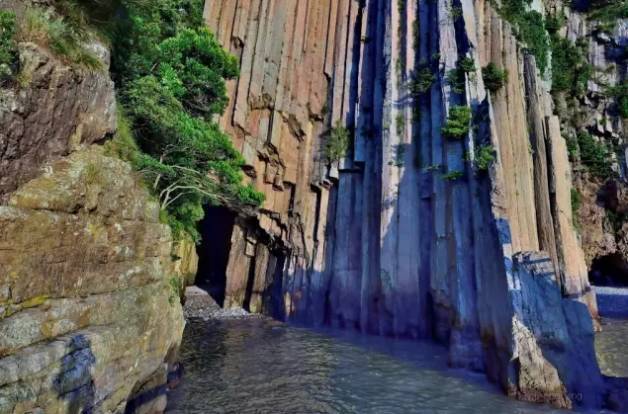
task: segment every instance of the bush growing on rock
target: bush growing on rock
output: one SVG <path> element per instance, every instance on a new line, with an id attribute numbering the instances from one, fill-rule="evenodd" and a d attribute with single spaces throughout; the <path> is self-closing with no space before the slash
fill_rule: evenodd
<path id="1" fill-rule="evenodd" d="M 335 162 L 345 157 L 349 146 L 349 137 L 350 135 L 348 129 L 339 122 L 332 128 L 327 139 L 324 149 L 324 155 L 328 162 Z"/>
<path id="2" fill-rule="evenodd" d="M 238 76 L 238 63 L 235 57 L 226 52 L 204 25 L 202 16 L 204 0 L 117 0 L 104 2 L 99 0 L 58 0 L 57 7 L 65 16 L 63 23 L 72 28 L 58 32 L 80 35 L 87 25 L 98 26 L 102 34 L 108 37 L 112 46 L 112 76 L 118 87 L 118 96 L 125 115 L 119 132 L 109 150 L 132 162 L 143 175 L 160 203 L 164 218 L 172 227 L 175 235 L 185 232 L 198 239 L 196 224 L 203 216 L 203 205 L 208 204 L 226 204 L 234 208 L 258 207 L 265 198 L 250 185 L 243 184 L 243 157 L 234 147 L 229 137 L 220 130 L 213 120 L 215 116 L 220 115 L 228 103 L 225 80 Z"/>
<path id="3" fill-rule="evenodd" d="M 577 136 L 580 158 L 581 161 L 593 175 L 601 179 L 608 179 L 612 174 L 612 170 L 610 166 L 610 153 L 604 144 L 595 140 L 592 135 L 587 132 L 580 132 Z"/>
<path id="4" fill-rule="evenodd" d="M 16 27 L 16 17 L 14 13 L 0 10 L 0 86 L 14 75 L 14 69 L 17 59 L 17 50 L 15 41 Z"/>
<path id="5" fill-rule="evenodd" d="M 495 150 L 492 145 L 482 145 L 477 148 L 475 155 L 474 163 L 476 170 L 481 171 L 488 171 L 491 165 L 495 160 Z"/>
<path id="6" fill-rule="evenodd" d="M 525 0 L 503 0 L 496 8 L 500 15 L 514 26 L 517 38 L 525 44 L 530 52 L 535 56 L 537 66 L 542 73 L 548 68 L 549 60 L 550 44 L 548 34 L 545 28 L 545 21 L 543 17 L 539 12 L 532 10 L 527 10 L 529 2 Z"/>
<path id="7" fill-rule="evenodd" d="M 548 17 L 546 26 L 549 33 L 552 56 L 552 92 L 566 92 L 575 97 L 583 94 L 586 90 L 588 81 L 593 73 L 593 68 L 586 60 L 586 55 L 588 48 L 588 43 L 576 42 L 575 44 L 570 40 L 560 36 L 559 31 L 564 21 L 564 15 L 560 15 Z"/>
<path id="8" fill-rule="evenodd" d="M 474 77 L 475 65 L 474 60 L 470 57 L 464 57 L 457 62 L 456 68 L 449 70 L 446 75 L 446 79 L 447 83 L 451 86 L 453 92 L 460 94 L 465 93 L 465 83 L 467 74 L 473 81 Z"/>
<path id="9" fill-rule="evenodd" d="M 429 91 L 432 85 L 436 78 L 432 71 L 429 67 L 425 66 L 414 73 L 410 82 L 409 88 L 411 93 L 415 96 L 425 92 Z"/>
<path id="10" fill-rule="evenodd" d="M 471 113 L 470 107 L 462 106 L 452 106 L 450 109 L 449 115 L 442 129 L 443 135 L 449 138 L 458 139 L 464 138 L 468 133 L 470 129 Z"/>
<path id="11" fill-rule="evenodd" d="M 605 94 L 610 97 L 615 98 L 619 115 L 624 119 L 628 118 L 628 81 L 625 81 L 620 84 L 616 86 L 606 88 Z"/>
<path id="12" fill-rule="evenodd" d="M 498 68 L 494 63 L 490 62 L 489 64 L 482 69 L 482 75 L 485 86 L 492 92 L 496 91 L 503 87 L 508 78 L 508 74 L 507 70 Z"/>
<path id="13" fill-rule="evenodd" d="M 458 63 L 458 68 L 462 71 L 466 73 L 472 73 L 475 69 L 475 63 L 472 57 L 464 56 Z"/>

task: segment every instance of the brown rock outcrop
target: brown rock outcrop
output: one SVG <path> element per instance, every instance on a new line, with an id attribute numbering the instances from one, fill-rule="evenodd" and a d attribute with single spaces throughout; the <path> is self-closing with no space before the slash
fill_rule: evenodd
<path id="1" fill-rule="evenodd" d="M 80 70 L 63 64 L 46 50 L 32 43 L 21 43 L 20 47 L 21 77 L 27 85 L 17 89 L 0 89 L 0 135 L 0 198 L 40 173 L 39 169 L 44 162 L 56 159 L 105 138 L 116 130 L 116 112 L 114 86 L 107 73 L 108 61 L 108 51 L 101 45 L 94 45 L 103 55 L 104 70 L 100 71 Z"/>
<path id="2" fill-rule="evenodd" d="M 89 72 L 68 66 L 39 46 L 24 42 L 19 47 L 23 83 L 0 91 L 0 413 L 124 412 L 129 405 L 143 412 L 161 412 L 165 407 L 165 387 L 167 374 L 173 368 L 183 329 L 183 318 L 177 288 L 182 284 L 172 276 L 194 272 L 194 256 L 182 244 L 177 252 L 182 259 L 176 269 L 172 259 L 172 240 L 169 227 L 159 222 L 159 208 L 127 163 L 104 155 L 104 149 L 90 144 L 103 140 L 116 130 L 115 89 L 106 71 Z M 94 44 L 102 58 L 106 69 L 108 53 L 102 45 Z"/>
<path id="3" fill-rule="evenodd" d="M 170 228 L 159 222 L 158 207 L 132 173 L 129 164 L 104 156 L 99 147 L 74 153 L 49 165 L 46 173 L 22 186 L 12 195 L 8 206 L 0 206 L 0 374 L 0 413 L 23 412 L 41 409 L 48 413 L 88 410 L 99 412 L 123 412 L 127 401 L 137 395 L 150 380 L 156 388 L 165 385 L 154 378 L 164 378 L 173 362 L 183 329 L 182 313 L 177 292 L 173 290 L 167 278 L 172 272 Z"/>

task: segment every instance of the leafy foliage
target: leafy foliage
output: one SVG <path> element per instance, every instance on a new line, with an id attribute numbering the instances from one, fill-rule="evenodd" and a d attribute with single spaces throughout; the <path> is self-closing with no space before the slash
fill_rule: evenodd
<path id="1" fill-rule="evenodd" d="M 628 118 L 628 81 L 625 81 L 620 84 L 616 86 L 612 87 L 606 88 L 605 93 L 607 96 L 612 97 L 616 99 L 617 107 L 619 113 L 621 117 L 625 119 Z"/>
<path id="2" fill-rule="evenodd" d="M 625 0 L 593 0 L 590 4 L 588 12 L 588 19 L 599 21 L 602 25 L 603 30 L 610 31 L 614 29 L 618 22 L 622 19 L 628 19 L 628 2 Z"/>
<path id="3" fill-rule="evenodd" d="M 104 146 L 107 155 L 117 157 L 123 160 L 135 163 L 139 154 L 139 148 L 134 137 L 131 123 L 126 114 L 119 108 L 117 116 L 117 129 L 115 134 L 112 139 L 106 142 Z"/>
<path id="4" fill-rule="evenodd" d="M 599 178 L 606 179 L 612 175 L 612 171 L 610 167 L 610 153 L 604 144 L 597 141 L 588 132 L 580 132 L 577 136 L 581 163 L 585 165 L 590 172 Z"/>
<path id="5" fill-rule="evenodd" d="M 571 96 L 576 96 L 580 95 L 586 91 L 587 83 L 593 72 L 593 67 L 586 60 L 586 44 L 575 44 L 569 40 L 560 36 L 559 30 L 565 20 L 563 14 L 548 17 L 546 26 L 550 34 L 550 38 L 552 55 L 552 92 L 568 92 Z"/>
<path id="6" fill-rule="evenodd" d="M 424 66 L 414 73 L 409 85 L 410 91 L 415 96 L 425 92 L 429 91 L 432 85 L 436 78 L 431 69 L 426 66 Z"/>
<path id="7" fill-rule="evenodd" d="M 463 71 L 458 68 L 454 68 L 449 70 L 446 75 L 446 79 L 447 83 L 451 86 L 453 92 L 461 94 L 465 92 L 465 75 L 464 71 Z"/>
<path id="8" fill-rule="evenodd" d="M 572 218 L 573 224 L 576 229 L 580 229 L 580 225 L 578 213 L 582 205 L 582 195 L 577 189 L 573 188 L 571 190 L 571 196 Z"/>
<path id="9" fill-rule="evenodd" d="M 458 63 L 458 68 L 464 72 L 466 73 L 470 73 L 474 71 L 475 69 L 475 63 L 472 57 L 464 56 Z"/>
<path id="10" fill-rule="evenodd" d="M 506 69 L 501 69 L 496 66 L 493 62 L 491 62 L 482 69 L 482 75 L 485 86 L 491 91 L 494 92 L 502 88 L 504 84 L 508 78 L 508 73 Z"/>
<path id="11" fill-rule="evenodd" d="M 582 197 L 580 193 L 577 189 L 573 188 L 571 190 L 571 198 L 572 210 L 574 214 L 578 212 L 582 204 Z"/>
<path id="12" fill-rule="evenodd" d="M 504 0 L 497 9 L 501 16 L 513 25 L 517 30 L 516 32 L 518 39 L 525 43 L 529 51 L 535 56 L 537 66 L 542 73 L 547 69 L 549 61 L 548 57 L 550 49 L 549 37 L 545 27 L 545 22 L 543 16 L 539 13 L 535 11 L 528 11 L 526 6 L 530 3 L 525 0 Z"/>
<path id="13" fill-rule="evenodd" d="M 396 132 L 398 136 L 402 136 L 404 133 L 406 124 L 405 121 L 405 117 L 403 113 L 399 113 L 395 118 L 395 122 Z"/>
<path id="14" fill-rule="evenodd" d="M 17 50 L 15 41 L 16 27 L 16 17 L 14 13 L 0 10 L 0 85 L 13 76 L 17 59 Z"/>
<path id="15" fill-rule="evenodd" d="M 449 138 L 458 139 L 464 138 L 468 133 L 470 129 L 471 111 L 467 106 L 452 106 L 450 109 L 449 115 L 442 129 L 443 135 Z"/>
<path id="16" fill-rule="evenodd" d="M 482 145 L 477 148 L 475 154 L 474 163 L 476 170 L 481 171 L 488 171 L 490 167 L 495 160 L 496 153 L 494 148 L 490 145 Z"/>
<path id="17" fill-rule="evenodd" d="M 335 162 L 345 157 L 349 146 L 349 139 L 350 135 L 348 129 L 339 122 L 332 128 L 330 132 L 326 143 L 324 147 L 324 155 L 328 162 Z"/>
<path id="18" fill-rule="evenodd" d="M 475 68 L 475 64 L 473 59 L 469 57 L 464 57 L 457 62 L 456 68 L 449 70 L 446 75 L 446 80 L 450 85 L 453 92 L 461 94 L 465 93 L 465 83 L 467 74 L 473 79 Z"/>
<path id="19" fill-rule="evenodd" d="M 203 0 L 116 0 L 104 2 L 100 0 L 58 0 L 59 8 L 73 24 L 98 26 L 112 44 L 112 76 L 118 86 L 119 101 L 125 110 L 119 130 L 109 149 L 133 163 L 137 170 L 141 172 L 160 203 L 162 210 L 162 219 L 170 224 L 175 234 L 186 232 L 197 239 L 196 223 L 203 218 L 205 204 L 227 204 L 233 207 L 260 206 L 265 197 L 250 185 L 243 185 L 243 157 L 234 147 L 230 139 L 213 121 L 214 116 L 221 114 L 228 102 L 225 79 L 232 79 L 238 75 L 238 63 L 235 57 L 228 54 L 203 24 Z"/>

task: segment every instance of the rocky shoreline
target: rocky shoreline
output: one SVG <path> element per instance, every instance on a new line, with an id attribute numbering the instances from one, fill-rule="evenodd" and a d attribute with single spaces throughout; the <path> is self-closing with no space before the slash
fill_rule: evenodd
<path id="1" fill-rule="evenodd" d="M 241 308 L 222 309 L 206 291 L 196 286 L 190 286 L 185 289 L 185 294 L 183 311 L 186 320 L 195 319 L 200 319 L 205 321 L 214 320 L 254 318 L 263 318 L 263 316 L 258 314 L 252 314 Z"/>

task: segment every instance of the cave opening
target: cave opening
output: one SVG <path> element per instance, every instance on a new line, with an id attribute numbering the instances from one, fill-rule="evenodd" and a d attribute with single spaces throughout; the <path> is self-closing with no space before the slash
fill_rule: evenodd
<path id="1" fill-rule="evenodd" d="M 211 206 L 205 208 L 205 217 L 199 224 L 199 231 L 202 238 L 201 243 L 197 245 L 197 253 L 199 258 L 197 275 L 194 283 L 200 288 L 208 292 L 221 308 L 224 304 L 226 287 L 226 272 L 231 246 L 231 239 L 236 217 L 235 213 L 222 206 Z"/>
<path id="2" fill-rule="evenodd" d="M 621 253 L 614 253 L 608 255 L 597 257 L 592 263 L 590 273 L 590 280 L 592 284 L 597 286 L 618 287 L 628 287 L 628 263 Z"/>

